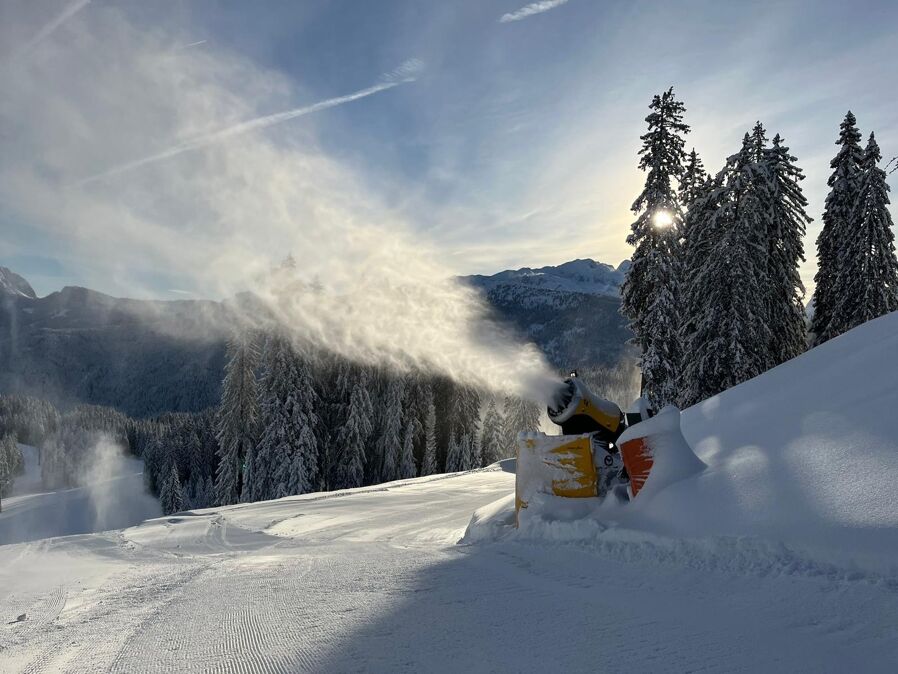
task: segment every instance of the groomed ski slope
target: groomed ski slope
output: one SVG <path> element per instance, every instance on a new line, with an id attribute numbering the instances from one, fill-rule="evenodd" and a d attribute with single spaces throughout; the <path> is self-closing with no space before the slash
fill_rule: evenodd
<path id="1" fill-rule="evenodd" d="M 893 382 L 898 350 L 898 314 L 880 319 L 685 414 L 684 431 L 708 467 L 702 474 L 672 485 L 628 509 L 604 507 L 577 521 L 546 520 L 542 526 L 515 532 L 500 524 L 508 514 L 514 475 L 498 466 L 472 473 L 415 480 L 330 495 L 313 495 L 160 518 L 126 530 L 0 546 L 0 671 L 228 672 L 359 671 L 776 671 L 898 671 L 898 497 L 898 387 Z M 478 521 L 458 546 L 475 509 Z"/>

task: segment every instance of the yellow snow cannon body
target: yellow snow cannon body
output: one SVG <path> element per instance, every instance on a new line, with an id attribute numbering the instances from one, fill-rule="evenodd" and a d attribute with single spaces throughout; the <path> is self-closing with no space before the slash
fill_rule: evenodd
<path id="1" fill-rule="evenodd" d="M 550 436 L 543 433 L 520 433 L 517 440 L 515 494 L 516 522 L 519 523 L 520 511 L 526 508 L 535 494 L 550 494 L 571 498 L 595 497 L 598 493 L 597 474 L 593 457 L 591 435 L 569 436 Z"/>

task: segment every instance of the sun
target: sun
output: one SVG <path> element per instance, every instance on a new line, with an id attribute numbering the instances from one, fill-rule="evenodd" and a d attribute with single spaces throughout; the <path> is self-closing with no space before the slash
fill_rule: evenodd
<path id="1" fill-rule="evenodd" d="M 653 214 L 653 224 L 656 229 L 664 229 L 671 226 L 673 223 L 672 215 L 666 210 L 659 210 Z"/>

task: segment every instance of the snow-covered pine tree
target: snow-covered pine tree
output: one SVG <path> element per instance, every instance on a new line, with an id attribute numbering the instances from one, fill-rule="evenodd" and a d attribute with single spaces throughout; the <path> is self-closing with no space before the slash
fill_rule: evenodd
<path id="1" fill-rule="evenodd" d="M 367 387 L 367 381 L 364 371 L 360 370 L 359 375 L 353 385 L 349 403 L 346 409 L 346 416 L 336 437 L 332 467 L 332 489 L 340 489 L 358 487 L 364 484 L 367 443 L 372 434 L 374 413 Z"/>
<path id="2" fill-rule="evenodd" d="M 709 176 L 694 196 L 688 208 L 684 221 L 685 236 L 681 253 L 681 304 L 683 312 L 680 323 L 681 362 L 680 367 L 681 384 L 677 404 L 683 409 L 703 400 L 703 383 L 694 379 L 700 375 L 697 362 L 699 354 L 693 343 L 697 330 L 697 320 L 706 311 L 705 300 L 701 286 L 701 271 L 709 261 L 709 255 L 716 242 L 717 233 L 712 217 L 720 206 L 721 195 L 724 191 L 722 183 L 726 174 L 722 171 L 715 176 Z"/>
<path id="3" fill-rule="evenodd" d="M 406 423 L 399 466 L 399 475 L 400 479 L 408 479 L 416 476 L 416 468 L 414 454 L 415 422 L 409 419 Z"/>
<path id="4" fill-rule="evenodd" d="M 748 144 L 747 155 L 748 161 L 755 163 L 761 163 L 764 158 L 764 153 L 767 148 L 768 139 L 766 135 L 766 131 L 761 122 L 757 121 L 748 137 L 747 146 Z M 746 141 L 744 140 L 744 146 Z"/>
<path id="5" fill-rule="evenodd" d="M 285 423 L 280 432 L 277 467 L 275 473 L 276 490 L 273 498 L 313 492 L 317 486 L 319 452 L 317 442 L 316 429 L 319 422 L 316 411 L 319 403 L 310 374 L 309 361 L 290 348 L 287 357 L 287 365 L 281 373 L 284 380 L 283 419 Z"/>
<path id="6" fill-rule="evenodd" d="M 422 476 L 436 474 L 439 470 L 437 458 L 436 415 L 432 386 L 428 385 L 424 389 L 424 397 L 426 412 L 424 426 L 425 446 L 421 469 L 420 473 Z"/>
<path id="7" fill-rule="evenodd" d="M 481 434 L 480 444 L 482 455 L 481 466 L 487 466 L 505 457 L 502 456 L 502 419 L 498 411 L 495 401 L 490 397 L 483 419 Z"/>
<path id="8" fill-rule="evenodd" d="M 844 248 L 855 235 L 858 227 L 856 206 L 860 189 L 863 152 L 860 146 L 861 135 L 856 125 L 856 117 L 849 111 L 840 126 L 840 133 L 836 144 L 841 147 L 829 166 L 834 170 L 827 182 L 830 190 L 826 199 L 823 217 L 823 227 L 817 241 L 818 270 L 815 276 L 814 311 L 811 326 L 814 347 L 839 334 L 830 327 L 836 306 L 845 306 L 845 300 L 838 282 L 842 265 Z"/>
<path id="9" fill-rule="evenodd" d="M 470 434 L 466 434 L 467 439 L 467 443 L 464 447 L 464 463 L 466 471 L 482 467 L 482 448 L 480 444 L 480 434 L 474 435 Z"/>
<path id="10" fill-rule="evenodd" d="M 769 285 L 768 314 L 772 342 L 770 348 L 771 366 L 775 366 L 799 355 L 807 349 L 807 331 L 803 301 L 804 289 L 798 269 L 800 263 L 804 261 L 803 239 L 807 225 L 812 219 L 806 214 L 807 201 L 799 184 L 805 177 L 778 133 L 773 140 L 772 147 L 765 150 L 763 158 L 770 182 L 767 254 L 767 273 Z"/>
<path id="11" fill-rule="evenodd" d="M 458 444 L 458 470 L 464 471 L 479 468 L 479 453 L 476 446 L 476 438 L 469 433 L 464 433 L 460 438 Z"/>
<path id="12" fill-rule="evenodd" d="M 168 515 L 183 510 L 184 506 L 184 495 L 176 466 L 172 464 L 165 479 L 162 484 L 162 488 L 160 494 L 160 502 L 163 514 Z"/>
<path id="13" fill-rule="evenodd" d="M 757 121 L 751 132 L 743 141 L 742 153 L 746 162 L 742 172 L 746 182 L 737 209 L 739 217 L 748 217 L 753 225 L 759 227 L 758 235 L 755 240 L 758 246 L 752 259 L 756 274 L 756 279 L 761 295 L 760 299 L 765 311 L 764 318 L 767 328 L 771 335 L 771 341 L 759 354 L 763 360 L 763 371 L 778 364 L 772 353 L 773 339 L 773 325 L 771 321 L 771 303 L 780 290 L 773 282 L 770 263 L 770 253 L 775 243 L 776 228 L 773 221 L 774 181 L 768 162 L 768 138 L 761 122 Z"/>
<path id="14" fill-rule="evenodd" d="M 321 489 L 326 490 L 341 488 L 335 487 L 340 469 L 338 463 L 341 458 L 340 436 L 344 423 L 348 417 L 355 377 L 361 369 L 338 357 L 333 357 L 328 368 L 329 383 L 323 391 L 321 404 L 319 442 L 321 453 L 320 465 L 322 480 Z"/>
<path id="15" fill-rule="evenodd" d="M 249 503 L 258 500 L 255 495 L 256 471 L 255 473 L 256 459 L 256 447 L 251 445 L 247 449 L 244 461 L 242 477 L 242 486 L 240 500 L 241 503 Z"/>
<path id="16" fill-rule="evenodd" d="M 458 439 L 465 434 L 476 436 L 479 432 L 481 398 L 479 392 L 476 388 L 466 385 L 460 385 L 455 388 L 455 393 L 450 412 L 452 429 Z"/>
<path id="17" fill-rule="evenodd" d="M 271 499 L 275 491 L 274 476 L 278 461 L 277 448 L 281 440 L 279 436 L 281 429 L 285 424 L 281 400 L 286 397 L 283 380 L 281 373 L 286 364 L 286 344 L 283 338 L 275 335 L 267 336 L 262 354 L 262 373 L 258 388 L 259 412 L 259 440 L 247 458 L 246 481 L 244 487 L 244 492 L 249 489 L 251 501 Z"/>
<path id="18" fill-rule="evenodd" d="M 257 440 L 257 427 L 259 418 L 257 385 L 255 372 L 258 365 L 259 356 L 256 341 L 247 332 L 241 332 L 230 340 L 227 353 L 228 358 L 216 422 L 219 461 L 216 478 L 216 499 L 219 504 L 230 505 L 240 501 L 243 484 L 244 465 L 247 457 Z"/>
<path id="19" fill-rule="evenodd" d="M 375 445 L 376 455 L 382 460 L 380 480 L 384 482 L 396 480 L 400 478 L 400 457 L 403 444 L 403 383 L 401 378 L 397 376 L 391 376 L 386 388 L 386 397 L 381 410 L 377 441 Z"/>
<path id="20" fill-rule="evenodd" d="M 841 253 L 843 260 L 837 277 L 832 316 L 828 325 L 828 334 L 834 337 L 868 321 L 898 309 L 898 263 L 896 259 L 892 219 L 888 207 L 889 203 L 887 175 L 878 165 L 882 155 L 874 136 L 871 132 L 862 160 L 859 192 L 852 219 L 855 226 L 851 238 L 845 241 Z"/>
<path id="21" fill-rule="evenodd" d="M 516 445 L 518 434 L 522 432 L 532 433 L 539 429 L 540 409 L 536 404 L 523 398 L 515 396 L 506 396 L 503 402 L 502 455 L 511 457 L 516 455 Z"/>
<path id="22" fill-rule="evenodd" d="M 766 296 L 763 291 L 766 274 L 766 225 L 765 194 L 768 181 L 765 167 L 752 159 L 756 150 L 752 137 L 746 133 L 741 151 L 729 158 L 724 169 L 714 180 L 721 188 L 710 191 L 709 203 L 715 206 L 702 221 L 696 239 L 707 252 L 706 261 L 695 270 L 691 280 L 689 305 L 695 328 L 689 338 L 686 378 L 690 390 L 686 395 L 694 401 L 702 400 L 763 372 L 769 365 L 770 332 L 767 322 Z"/>
<path id="23" fill-rule="evenodd" d="M 259 391 L 260 399 L 260 439 L 256 447 L 252 471 L 252 496 L 254 501 L 307 492 L 314 488 L 317 471 L 317 445 L 314 430 L 318 422 L 315 410 L 317 400 L 306 367 L 284 336 L 274 335 L 269 338 L 263 359 L 264 370 Z"/>
<path id="24" fill-rule="evenodd" d="M 635 337 L 634 341 L 640 348 L 644 391 L 657 407 L 675 400 L 679 359 L 678 325 L 679 315 L 677 283 L 679 279 L 678 264 L 682 214 L 673 182 L 682 178 L 685 155 L 683 135 L 689 132 L 689 126 L 682 121 L 685 106 L 675 98 L 672 88 L 654 97 L 647 118 L 648 132 L 642 136 L 639 169 L 648 172 L 644 189 L 631 206 L 638 216 L 626 241 L 635 248 L 630 269 L 622 289 L 622 313 L 628 318 Z"/>
<path id="25" fill-rule="evenodd" d="M 404 386 L 404 422 L 412 424 L 413 455 L 416 466 L 423 465 L 423 456 L 425 448 L 425 434 L 424 425 L 427 412 L 424 397 L 424 389 L 426 385 L 423 374 L 419 372 L 413 371 L 406 376 Z"/>
<path id="26" fill-rule="evenodd" d="M 462 463 L 462 447 L 460 441 L 456 438 L 455 433 L 451 431 L 447 450 L 446 463 L 446 473 L 457 472 L 463 470 Z"/>
<path id="27" fill-rule="evenodd" d="M 709 178 L 702 161 L 694 147 L 687 157 L 683 172 L 678 188 L 678 200 L 683 211 L 686 215 L 692 204 L 702 193 L 702 189 Z M 687 230 L 685 226 L 681 234 L 685 237 Z M 688 224 L 684 216 L 684 225 Z"/>

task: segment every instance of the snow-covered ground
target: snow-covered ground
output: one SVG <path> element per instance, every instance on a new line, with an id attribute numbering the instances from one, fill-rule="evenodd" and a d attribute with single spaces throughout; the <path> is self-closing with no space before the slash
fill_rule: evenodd
<path id="1" fill-rule="evenodd" d="M 228 672 L 459 671 L 657 671 L 898 672 L 898 419 L 898 389 L 893 382 L 898 350 L 898 313 L 868 325 L 684 414 L 684 432 L 708 468 L 621 509 L 606 505 L 573 522 L 548 521 L 515 532 L 502 525 L 510 511 L 514 476 L 499 466 L 472 473 L 414 480 L 330 495 L 313 495 L 158 518 L 126 530 L 0 546 L 0 671 Z"/>
<path id="2" fill-rule="evenodd" d="M 146 492 L 143 483 L 143 465 L 140 460 L 119 455 L 115 447 L 104 447 L 104 453 L 97 452 L 96 460 L 92 462 L 89 475 L 85 476 L 85 486 L 57 491 L 47 491 L 42 487 L 37 448 L 21 444 L 26 471 L 15 480 L 11 495 L 3 500 L 0 515 L 0 545 L 35 540 L 50 537 L 94 532 L 130 526 L 161 514 L 158 501 Z"/>
<path id="3" fill-rule="evenodd" d="M 863 671 L 891 671 L 898 656 L 898 607 L 894 585 L 864 576 L 816 575 L 807 568 L 783 565 L 779 548 L 733 540 L 729 550 L 680 544 L 669 548 L 633 533 L 630 541 L 619 535 L 603 547 L 563 546 L 542 541 L 505 541 L 487 545 L 456 545 L 473 510 L 511 491 L 514 476 L 496 469 L 441 479 L 424 479 L 339 496 L 294 498 L 157 519 L 124 531 L 48 540 L 0 548 L 0 607 L 4 624 L 24 613 L 27 619 L 0 627 L 0 671 L 226 672 L 461 671 L 836 671 L 864 663 Z"/>

